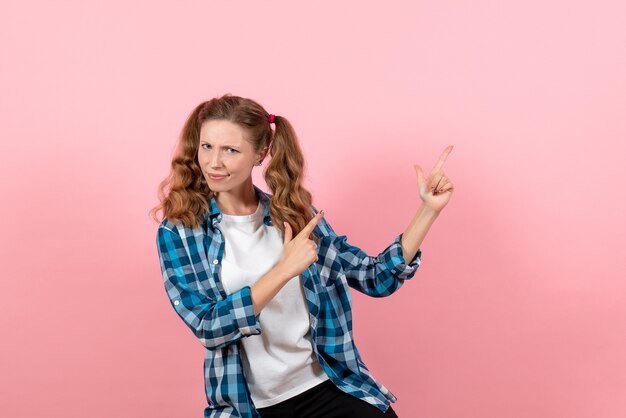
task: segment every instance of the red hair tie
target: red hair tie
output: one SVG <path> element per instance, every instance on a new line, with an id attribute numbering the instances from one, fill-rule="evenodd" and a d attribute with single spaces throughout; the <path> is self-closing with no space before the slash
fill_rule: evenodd
<path id="1" fill-rule="evenodd" d="M 269 123 L 274 123 L 275 115 L 273 114 L 269 114 L 268 121 L 269 119 Z"/>

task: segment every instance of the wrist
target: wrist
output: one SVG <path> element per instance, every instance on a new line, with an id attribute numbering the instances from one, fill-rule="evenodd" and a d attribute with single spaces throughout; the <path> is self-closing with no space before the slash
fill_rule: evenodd
<path id="1" fill-rule="evenodd" d="M 282 282 L 287 282 L 291 278 L 287 272 L 287 271 L 281 261 L 273 268 L 274 275 Z"/>
<path id="2" fill-rule="evenodd" d="M 437 210 L 425 204 L 422 204 L 417 212 L 421 215 L 426 217 L 435 218 L 441 213 L 441 210 Z"/>

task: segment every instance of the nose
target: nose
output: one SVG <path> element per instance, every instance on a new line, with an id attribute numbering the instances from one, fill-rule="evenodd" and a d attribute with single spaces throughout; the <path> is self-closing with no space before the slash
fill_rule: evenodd
<path id="1" fill-rule="evenodd" d="M 215 168 L 220 167 L 222 166 L 220 154 L 218 151 L 211 150 L 209 158 L 209 163 L 211 168 Z"/>

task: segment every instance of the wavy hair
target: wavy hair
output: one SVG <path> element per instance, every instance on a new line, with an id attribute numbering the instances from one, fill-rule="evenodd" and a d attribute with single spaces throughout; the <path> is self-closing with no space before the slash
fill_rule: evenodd
<path id="1" fill-rule="evenodd" d="M 160 203 L 149 212 L 157 223 L 166 218 L 173 222 L 179 222 L 188 227 L 199 227 L 203 214 L 209 211 L 209 203 L 213 194 L 204 177 L 198 162 L 198 153 L 201 127 L 204 122 L 210 120 L 227 120 L 240 126 L 249 134 L 247 138 L 257 153 L 267 145 L 271 159 L 263 173 L 265 181 L 271 190 L 270 207 L 270 216 L 274 225 L 284 237 L 283 220 L 291 225 L 294 236 L 300 232 L 313 217 L 312 204 L 312 195 L 302 184 L 304 178 L 305 162 L 295 131 L 289 121 L 285 117 L 274 115 L 275 131 L 271 129 L 268 112 L 257 102 L 228 93 L 199 104 L 188 117 L 181 131 L 171 164 L 171 172 L 159 185 L 157 191 Z M 159 211 L 163 213 L 163 218 L 159 219 L 156 215 Z M 317 235 L 312 233 L 309 239 L 318 239 Z"/>

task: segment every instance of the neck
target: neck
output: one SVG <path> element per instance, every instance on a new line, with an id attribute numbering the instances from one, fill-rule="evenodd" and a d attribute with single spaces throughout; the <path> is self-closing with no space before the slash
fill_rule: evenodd
<path id="1" fill-rule="evenodd" d="M 250 180 L 237 189 L 215 193 L 215 198 L 217 206 L 223 214 L 232 215 L 247 215 L 255 212 L 258 206 L 259 200 L 254 189 L 252 182 Z"/>

